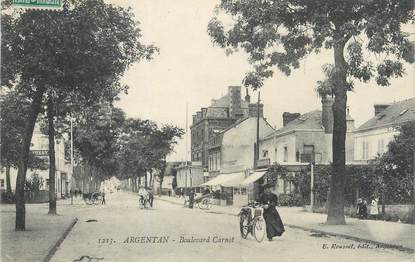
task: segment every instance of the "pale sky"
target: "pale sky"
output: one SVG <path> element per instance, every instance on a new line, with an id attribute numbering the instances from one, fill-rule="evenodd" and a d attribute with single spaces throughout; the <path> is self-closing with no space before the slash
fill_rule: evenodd
<path id="1" fill-rule="evenodd" d="M 123 83 L 130 85 L 129 94 L 122 97 L 117 106 L 123 109 L 129 117 L 138 117 L 142 119 L 150 119 L 160 124 L 171 123 L 185 128 L 186 118 L 186 102 L 189 109 L 189 126 L 191 122 L 191 116 L 202 107 L 207 107 L 212 98 L 218 98 L 226 94 L 228 85 L 240 85 L 245 73 L 251 68 L 242 52 L 227 57 L 223 49 L 213 45 L 207 33 L 207 25 L 213 14 L 213 9 L 217 1 L 211 0 L 109 0 L 126 7 L 131 5 L 142 30 L 143 40 L 146 44 L 153 43 L 160 48 L 160 54 L 150 61 L 143 61 L 130 68 L 123 79 Z M 323 79 L 321 67 L 324 63 L 333 63 L 332 51 L 328 50 L 317 55 L 310 56 L 301 63 L 301 67 L 288 77 L 276 71 L 273 78 L 266 81 L 261 91 L 261 98 L 264 104 L 264 114 L 270 124 L 278 128 L 282 126 L 282 113 L 286 111 L 303 113 L 322 108 L 315 91 L 316 81 Z M 356 120 L 357 127 L 373 116 L 373 103 L 389 103 L 415 97 L 415 66 L 406 65 L 407 74 L 404 78 L 392 81 L 392 85 L 388 87 L 379 87 L 374 83 L 364 84 L 356 83 L 354 92 L 349 92 L 348 103 L 352 117 Z M 182 139 L 169 160 L 185 160 L 185 143 Z M 250 89 L 251 101 L 256 101 L 256 95 Z M 190 135 L 187 145 L 190 151 Z M 243 97 L 246 89 L 243 88 Z"/>

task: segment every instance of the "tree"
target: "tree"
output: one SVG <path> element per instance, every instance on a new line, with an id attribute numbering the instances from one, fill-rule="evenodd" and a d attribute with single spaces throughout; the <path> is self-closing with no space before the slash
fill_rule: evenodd
<path id="1" fill-rule="evenodd" d="M 35 123 L 39 112 L 47 99 L 51 104 L 63 94 L 74 101 L 81 101 L 85 104 L 90 104 L 105 94 L 110 95 L 124 89 L 119 81 L 123 73 L 128 69 L 129 65 L 143 58 L 150 58 L 156 49 L 151 46 L 145 46 L 139 42 L 141 34 L 130 10 L 105 4 L 103 0 L 72 1 L 61 11 L 30 10 L 9 14 L 2 14 L 2 37 L 7 40 L 2 41 L 1 80 L 2 88 L 13 86 L 25 95 L 30 102 L 29 110 L 26 118 L 22 144 L 20 151 L 19 168 L 16 185 L 16 230 L 25 230 L 24 186 L 26 178 L 27 165 L 31 140 Z"/>
<path id="2" fill-rule="evenodd" d="M 162 185 L 164 178 L 166 167 L 167 166 L 166 159 L 167 155 L 172 152 L 175 144 L 177 144 L 177 139 L 181 138 L 184 133 L 184 129 L 171 125 L 165 125 L 156 133 L 153 139 L 152 147 L 154 148 L 155 168 L 160 171 L 157 173 L 160 191 L 159 189 L 160 195 L 162 191 Z"/>
<path id="3" fill-rule="evenodd" d="M 272 77 L 275 67 L 287 75 L 294 69 L 299 68 L 300 60 L 313 52 L 317 53 L 323 48 L 334 50 L 334 65 L 327 65 L 323 68 L 327 79 L 318 82 L 316 88 L 321 96 L 334 95 L 333 113 L 334 117 L 333 136 L 333 175 L 331 181 L 327 224 L 344 224 L 345 135 L 346 131 L 346 114 L 347 92 L 353 89 L 353 79 L 366 82 L 374 77 L 378 84 L 384 86 L 389 85 L 389 78 L 402 76 L 404 72 L 403 61 L 414 62 L 413 45 L 408 39 L 408 34 L 402 31 L 401 25 L 414 21 L 413 0 L 334 0 L 330 1 L 312 0 L 264 0 L 244 1 L 222 0 L 217 9 L 218 13 L 209 23 L 208 32 L 215 43 L 231 52 L 241 48 L 249 54 L 249 61 L 253 66 L 253 72 L 247 73 L 243 81 L 244 85 L 257 89 L 262 87 L 264 79 Z M 230 28 L 226 28 L 219 18 L 221 9 L 232 17 Z"/>
<path id="4" fill-rule="evenodd" d="M 125 121 L 125 114 L 121 109 L 115 108 L 112 105 L 100 103 L 84 111 L 85 112 L 77 117 L 74 130 L 74 146 L 82 159 L 83 164 L 88 167 L 89 175 L 94 178 L 99 182 L 109 178 L 117 174 L 118 170 L 118 163 L 116 157 L 119 150 L 119 137 Z"/>
<path id="5" fill-rule="evenodd" d="M 414 185 L 415 173 L 415 162 L 414 157 L 415 141 L 415 121 L 409 121 L 397 127 L 397 134 L 388 146 L 388 151 L 376 159 L 376 170 L 377 174 L 382 180 L 382 191 L 388 194 L 381 194 L 387 196 L 389 202 L 400 203 L 408 203 L 412 202 L 415 207 L 415 190 Z M 415 214 L 413 214 L 412 221 L 415 222 Z"/>

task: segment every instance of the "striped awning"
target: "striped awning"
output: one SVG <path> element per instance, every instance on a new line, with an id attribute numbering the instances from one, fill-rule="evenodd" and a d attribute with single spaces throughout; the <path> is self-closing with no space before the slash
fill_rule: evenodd
<path id="1" fill-rule="evenodd" d="M 242 182 L 244 178 L 244 173 L 240 172 L 238 173 L 222 174 L 203 184 L 200 186 L 211 186 L 220 185 L 226 187 L 239 186 L 240 182 Z"/>

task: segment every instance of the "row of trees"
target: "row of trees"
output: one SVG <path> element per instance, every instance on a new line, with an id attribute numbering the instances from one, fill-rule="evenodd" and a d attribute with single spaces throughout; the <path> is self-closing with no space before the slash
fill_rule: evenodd
<path id="1" fill-rule="evenodd" d="M 15 112 L 23 111 L 19 136 L 15 144 L 16 151 L 14 154 L 18 168 L 15 197 L 16 207 L 16 230 L 25 230 L 25 208 L 24 191 L 27 171 L 30 161 L 30 148 L 34 127 L 39 115 L 44 115 L 47 120 L 47 126 L 49 141 L 49 184 L 54 185 L 55 171 L 54 147 L 56 124 L 58 119 L 62 124 L 69 115 L 76 116 L 97 105 L 104 103 L 112 104 L 121 92 L 126 91 L 128 87 L 121 85 L 120 79 L 130 65 L 143 59 L 150 59 L 158 49 L 151 45 L 147 46 L 140 42 L 141 32 L 131 10 L 107 4 L 102 0 L 65 1 L 63 10 L 57 11 L 33 10 L 17 10 L 9 9 L 11 0 L 2 0 L 1 30 L 2 35 L 1 48 L 1 93 L 17 97 L 16 103 L 22 103 Z M 49 214 L 56 214 L 56 200 L 53 185 L 49 192 L 50 201 Z M 10 131 L 5 129 L 6 134 Z"/>
<path id="2" fill-rule="evenodd" d="M 144 120 L 125 117 L 125 113 L 121 109 L 116 108 L 109 104 L 98 104 L 93 107 L 87 109 L 75 119 L 73 135 L 76 161 L 88 167 L 89 177 L 93 177 L 99 183 L 114 176 L 120 179 L 131 179 L 134 186 L 141 183 L 142 177 L 146 186 L 151 185 L 154 180 L 153 174 L 156 174 L 161 185 L 163 178 L 167 155 L 172 152 L 173 146 L 177 143 L 177 139 L 183 135 L 184 130 L 175 126 L 169 125 L 164 125 L 158 128 L 157 124 L 150 120 Z"/>

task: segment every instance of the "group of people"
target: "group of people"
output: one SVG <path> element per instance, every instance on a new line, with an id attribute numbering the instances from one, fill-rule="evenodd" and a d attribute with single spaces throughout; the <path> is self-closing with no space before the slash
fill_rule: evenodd
<path id="1" fill-rule="evenodd" d="M 361 219 L 367 219 L 368 217 L 368 204 L 366 200 L 367 199 L 358 198 L 357 202 L 356 213 L 357 217 Z M 377 219 L 379 214 L 378 205 L 378 198 L 374 196 L 370 204 L 370 208 L 369 213 L 371 218 L 373 219 Z"/>
<path id="2" fill-rule="evenodd" d="M 146 202 L 149 203 L 150 207 L 153 207 L 153 204 L 154 196 L 151 188 L 149 187 L 140 186 L 138 193 L 139 197 L 139 201 L 142 203 Z"/>

